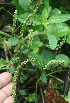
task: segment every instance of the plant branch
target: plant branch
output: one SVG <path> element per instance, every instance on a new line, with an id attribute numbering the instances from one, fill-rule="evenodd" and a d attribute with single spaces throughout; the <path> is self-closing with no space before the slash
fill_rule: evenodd
<path id="1" fill-rule="evenodd" d="M 0 31 L 0 34 L 5 36 L 8 37 L 13 37 L 11 35 L 2 31 Z"/>

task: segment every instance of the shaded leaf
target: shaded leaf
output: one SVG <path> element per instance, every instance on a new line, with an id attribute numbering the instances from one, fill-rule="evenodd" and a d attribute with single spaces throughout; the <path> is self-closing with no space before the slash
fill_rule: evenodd
<path id="1" fill-rule="evenodd" d="M 25 10 L 29 8 L 31 2 L 29 1 L 31 0 L 19 0 L 19 4 L 20 4 L 23 9 L 24 7 L 24 11 Z"/>
<path id="2" fill-rule="evenodd" d="M 20 94 L 24 96 L 24 95 L 28 95 L 27 94 L 26 90 L 22 90 L 22 88 L 19 92 Z"/>
<path id="3" fill-rule="evenodd" d="M 19 38 L 13 37 L 14 38 L 9 38 L 8 40 L 12 46 L 14 46 L 19 43 Z"/>
<path id="4" fill-rule="evenodd" d="M 40 77 L 40 80 L 45 83 L 47 82 L 46 73 L 44 72 L 43 71 Z"/>
<path id="5" fill-rule="evenodd" d="M 10 63 L 17 63 L 19 59 L 19 57 L 12 57 L 12 60 L 11 58 Z"/>
<path id="6" fill-rule="evenodd" d="M 53 60 L 54 56 L 52 52 L 47 50 L 43 50 L 40 55 L 41 55 L 42 59 L 43 57 L 44 65 L 46 64 L 51 60 Z"/>
<path id="7" fill-rule="evenodd" d="M 34 65 L 38 66 L 38 68 L 42 69 L 43 65 L 43 58 L 38 54 L 33 52 L 29 52 L 31 53 L 28 53 L 28 57 L 31 58 L 35 58 L 35 61 L 30 61 L 34 63 Z"/>
<path id="8" fill-rule="evenodd" d="M 0 68 L 4 67 L 5 65 L 6 67 L 6 59 L 5 61 L 2 57 L 0 60 Z"/>
<path id="9" fill-rule="evenodd" d="M 14 70 L 15 71 L 13 66 L 10 66 L 8 69 L 8 71 L 12 74 L 14 74 Z"/>
<path id="10" fill-rule="evenodd" d="M 56 59 L 60 60 L 64 63 L 64 67 L 68 67 L 69 63 L 70 63 L 70 59 L 68 58 L 69 57 L 64 54 L 58 54 L 57 56 L 56 54 Z"/>
<path id="11" fill-rule="evenodd" d="M 17 0 L 11 0 L 14 5 L 19 13 L 24 13 L 24 10 L 23 9 Z"/>

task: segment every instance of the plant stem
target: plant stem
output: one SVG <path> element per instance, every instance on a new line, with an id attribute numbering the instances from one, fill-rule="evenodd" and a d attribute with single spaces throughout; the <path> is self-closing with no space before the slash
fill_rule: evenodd
<path id="1" fill-rule="evenodd" d="M 1 8 L 4 10 L 13 17 L 13 14 L 9 11 L 4 8 Z"/>
<path id="2" fill-rule="evenodd" d="M 64 81 L 58 78 L 51 75 L 49 76 L 53 78 L 54 78 L 58 81 L 62 83 L 64 83 Z"/>
<path id="3" fill-rule="evenodd" d="M 55 72 L 48 73 L 47 76 L 49 76 L 53 74 L 58 73 L 58 71 L 53 71 Z M 63 70 L 61 71 L 65 71 L 67 70 Z"/>
<path id="4" fill-rule="evenodd" d="M 35 103 L 37 103 L 37 90 L 38 80 L 36 83 L 36 89 L 35 93 L 36 93 Z"/>
<path id="5" fill-rule="evenodd" d="M 0 34 L 8 37 L 13 37 L 11 35 L 2 31 L 0 31 Z"/>
<path id="6" fill-rule="evenodd" d="M 41 87 L 40 89 L 42 98 L 42 102 L 45 103 L 43 93 Z"/>

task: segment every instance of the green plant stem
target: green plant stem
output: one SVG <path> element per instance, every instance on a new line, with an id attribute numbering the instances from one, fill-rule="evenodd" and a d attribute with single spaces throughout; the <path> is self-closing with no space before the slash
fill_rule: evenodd
<path id="1" fill-rule="evenodd" d="M 4 10 L 13 17 L 13 14 L 9 11 L 7 10 L 3 7 L 2 9 Z"/>
<path id="2" fill-rule="evenodd" d="M 37 92 L 38 80 L 36 83 L 36 88 L 35 92 L 36 94 L 35 103 L 37 103 Z"/>
<path id="3" fill-rule="evenodd" d="M 48 74 L 47 73 L 47 78 L 49 76 L 54 78 L 55 77 L 51 75 L 54 74 L 58 72 L 59 71 L 54 71 L 56 72 L 52 72 Z M 62 80 L 56 77 L 55 80 L 56 78 L 59 82 L 64 83 Z M 65 71 L 67 70 L 63 70 L 61 71 Z"/>
<path id="4" fill-rule="evenodd" d="M 15 32 L 19 29 L 22 24 L 22 23 L 16 28 L 18 29 L 15 29 L 14 33 Z"/>
<path id="5" fill-rule="evenodd" d="M 13 37 L 11 35 L 2 31 L 0 31 L 0 34 L 5 36 L 8 37 Z"/>
<path id="6" fill-rule="evenodd" d="M 48 73 L 47 76 L 49 76 L 53 74 L 58 73 L 58 71 L 53 71 L 55 72 Z M 61 71 L 65 71 L 67 70 L 63 70 Z"/>
<path id="7" fill-rule="evenodd" d="M 42 103 L 45 103 L 43 93 L 41 88 L 40 88 L 42 99 Z"/>
<path id="8" fill-rule="evenodd" d="M 53 78 L 54 78 L 58 81 L 62 83 L 64 83 L 64 81 L 58 78 L 51 75 L 49 76 Z"/>

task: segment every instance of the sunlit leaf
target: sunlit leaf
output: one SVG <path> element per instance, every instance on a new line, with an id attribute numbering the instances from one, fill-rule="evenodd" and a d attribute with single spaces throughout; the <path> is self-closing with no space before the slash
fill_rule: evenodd
<path id="1" fill-rule="evenodd" d="M 48 12 L 46 8 L 44 8 L 42 12 L 42 22 L 45 27 L 47 24 Z"/>
<path id="2" fill-rule="evenodd" d="M 23 13 L 25 14 L 20 14 L 15 17 L 22 23 L 25 21 L 29 14 L 30 13 Z"/>
<path id="3" fill-rule="evenodd" d="M 46 30 L 49 32 L 51 33 L 49 34 L 54 34 L 57 38 L 60 37 L 62 37 L 68 34 L 68 32 L 69 28 L 67 24 L 63 23 L 60 23 L 56 24 L 49 24 L 46 26 Z"/>
<path id="4" fill-rule="evenodd" d="M 57 43 L 58 41 L 55 36 L 56 35 L 50 34 L 49 33 L 48 38 L 50 47 L 52 50 L 56 48 L 57 47 Z"/>
<path id="5" fill-rule="evenodd" d="M 29 19 L 30 24 L 34 25 L 32 26 L 39 25 L 41 24 L 41 19 L 39 14 L 36 14 Z"/>
<path id="6" fill-rule="evenodd" d="M 34 102 L 36 97 L 34 92 L 33 94 L 29 94 L 28 101 L 30 102 Z"/>
<path id="7" fill-rule="evenodd" d="M 68 34 L 67 37 L 66 41 L 69 45 L 70 43 L 70 34 Z"/>
<path id="8" fill-rule="evenodd" d="M 57 14 L 59 15 L 54 15 L 49 18 L 48 23 L 61 23 L 66 21 L 70 19 L 70 14 Z"/>
<path id="9" fill-rule="evenodd" d="M 51 0 L 44 0 L 44 7 L 47 11 L 49 17 L 51 12 L 52 6 L 51 8 L 49 1 Z"/>
<path id="10" fill-rule="evenodd" d="M 53 15 L 56 14 L 61 14 L 61 11 L 59 9 L 55 8 L 53 11 Z"/>

